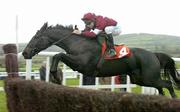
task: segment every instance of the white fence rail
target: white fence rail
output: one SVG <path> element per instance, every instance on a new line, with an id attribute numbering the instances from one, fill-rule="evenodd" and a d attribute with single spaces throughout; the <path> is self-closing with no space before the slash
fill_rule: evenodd
<path id="1" fill-rule="evenodd" d="M 75 72 L 71 70 L 67 70 L 66 65 L 64 65 L 63 72 L 63 85 L 66 85 L 66 79 L 70 77 L 72 78 L 72 77 L 76 78 L 78 74 L 79 75 L 80 75 L 80 81 L 78 87 L 86 88 L 97 89 L 106 88 L 110 88 L 113 92 L 115 88 L 126 88 L 128 92 L 131 92 L 131 88 L 136 87 L 136 85 L 132 84 L 130 84 L 130 80 L 128 76 L 127 80 L 127 84 L 122 84 L 116 85 L 114 82 L 114 77 L 111 78 L 111 85 L 100 85 L 99 82 L 99 78 L 96 78 L 96 82 L 95 85 L 82 85 L 82 74 L 77 73 L 79 72 Z M 31 72 L 32 60 L 26 60 L 26 72 L 20 72 L 20 76 L 25 76 L 26 79 L 31 79 L 32 76 L 34 76 L 34 78 L 38 79 L 39 75 L 39 73 L 37 72 Z M 49 74 L 49 57 L 54 55 L 58 53 L 56 52 L 52 53 L 46 52 L 40 52 L 39 55 L 46 55 L 47 57 L 46 62 L 47 60 L 46 68 L 48 68 L 46 72 L 46 74 Z M 152 94 L 157 94 L 157 90 L 155 88 L 143 87 L 142 89 L 142 93 L 145 94 L 149 93 Z M 172 58 L 176 61 L 180 61 L 180 58 L 174 58 L 174 57 Z M 5 72 L 4 75 L 1 75 L 0 73 L 0 78 L 8 75 Z M 48 83 L 49 79 L 49 75 L 46 75 L 46 80 Z M 19 58 L 21 55 L 21 53 L 19 53 L 18 56 Z M 0 91 L 3 90 L 2 86 L 1 88 L 0 86 Z"/>
<path id="2" fill-rule="evenodd" d="M 77 87 L 91 89 L 111 89 L 111 91 L 114 91 L 116 87 L 117 88 L 126 88 L 127 92 L 131 92 L 131 90 L 133 87 L 137 87 L 136 86 L 135 84 L 131 84 L 130 81 L 130 79 L 128 75 L 127 78 L 127 84 L 115 84 L 115 79 L 114 75 L 112 78 L 111 76 L 111 84 L 107 85 L 103 85 L 99 84 L 99 79 L 97 76 L 95 83 L 95 85 L 83 85 L 82 82 L 82 78 L 83 78 L 82 74 L 81 74 L 77 72 L 75 72 L 71 70 L 67 70 L 63 72 L 63 85 L 67 85 L 66 82 L 67 79 L 70 78 L 78 78 L 79 75 L 79 85 L 73 85 L 75 86 L 71 85 L 74 87 Z M 36 79 L 40 79 L 39 72 L 31 72 L 31 76 L 29 77 L 34 77 Z M 19 72 L 19 76 L 24 76 L 24 77 L 26 76 L 26 72 Z M 2 76 L 1 74 L 0 76 L 4 77 L 8 77 L 7 76 L 6 72 L 1 72 Z M 4 88 L 0 87 L 0 91 L 4 90 L 2 89 Z"/>
<path id="3" fill-rule="evenodd" d="M 96 76 L 95 85 L 83 85 L 82 82 L 82 74 L 80 74 L 80 75 L 79 85 L 74 87 L 77 87 L 91 89 L 111 89 L 111 91 L 113 91 L 117 88 L 121 89 L 119 88 L 124 88 L 128 91 L 126 92 L 131 92 L 131 89 L 137 86 L 135 85 L 137 84 L 132 84 L 130 83 L 130 79 L 128 75 L 127 78 L 127 83 L 125 84 L 115 84 L 115 76 L 111 77 L 111 84 L 109 84 L 103 85 L 99 83 L 99 78 L 97 77 Z"/>

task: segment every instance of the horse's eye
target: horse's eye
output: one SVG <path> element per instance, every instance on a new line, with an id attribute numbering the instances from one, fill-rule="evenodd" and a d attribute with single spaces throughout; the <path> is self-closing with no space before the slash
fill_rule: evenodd
<path id="1" fill-rule="evenodd" d="M 36 48 L 33 50 L 36 52 L 39 50 Z"/>
<path id="2" fill-rule="evenodd" d="M 34 53 L 38 52 L 38 49 L 36 48 L 32 50 L 32 53 Z"/>

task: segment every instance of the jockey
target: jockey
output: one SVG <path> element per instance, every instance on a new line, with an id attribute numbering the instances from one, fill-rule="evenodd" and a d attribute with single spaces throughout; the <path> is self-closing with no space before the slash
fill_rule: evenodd
<path id="1" fill-rule="evenodd" d="M 108 53 L 109 58 L 110 57 L 114 57 L 116 54 L 114 47 L 113 35 L 114 36 L 116 36 L 120 34 L 121 32 L 121 30 L 117 22 L 117 21 L 114 20 L 110 18 L 101 16 L 102 15 L 96 15 L 93 13 L 87 13 L 83 16 L 82 20 L 85 24 L 85 28 L 82 32 L 78 30 L 74 30 L 73 33 L 80 34 L 81 34 L 88 37 L 96 37 L 100 32 L 105 31 L 106 35 L 107 33 L 108 40 L 110 43 L 110 49 Z"/>

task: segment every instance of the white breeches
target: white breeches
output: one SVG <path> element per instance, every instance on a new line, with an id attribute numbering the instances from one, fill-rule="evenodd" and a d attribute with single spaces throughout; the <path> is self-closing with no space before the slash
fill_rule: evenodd
<path id="1" fill-rule="evenodd" d="M 119 24 L 115 25 L 117 26 L 109 26 L 105 28 L 105 32 L 108 34 L 113 34 L 111 35 L 116 36 L 120 35 L 121 31 L 121 28 Z"/>

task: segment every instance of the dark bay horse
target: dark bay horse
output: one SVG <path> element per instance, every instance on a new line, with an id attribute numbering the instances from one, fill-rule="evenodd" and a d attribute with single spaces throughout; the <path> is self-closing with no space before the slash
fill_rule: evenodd
<path id="1" fill-rule="evenodd" d="M 56 45 L 60 47 L 66 51 L 66 53 L 60 53 L 53 56 L 53 58 L 50 69 L 50 72 L 56 74 L 58 64 L 60 60 L 75 71 L 77 71 L 85 75 L 90 76 L 103 77 L 112 76 L 116 74 L 128 74 L 130 77 L 132 83 L 144 86 L 154 87 L 158 89 L 160 94 L 164 94 L 162 88 L 167 88 L 169 91 L 172 97 L 176 97 L 171 82 L 167 81 L 161 80 L 160 73 L 160 64 L 158 59 L 155 54 L 146 50 L 139 48 L 131 48 L 132 55 L 127 58 L 116 59 L 112 60 L 105 60 L 101 66 L 98 70 L 98 74 L 95 74 L 95 71 L 97 71 L 97 66 L 101 53 L 101 46 L 98 42 L 96 38 L 91 38 L 83 37 L 82 35 L 78 35 L 72 34 L 73 27 L 67 26 L 57 25 L 53 27 L 45 23 L 39 31 L 35 34 L 26 47 L 23 52 L 24 59 L 30 59 L 36 54 L 52 45 Z"/>

